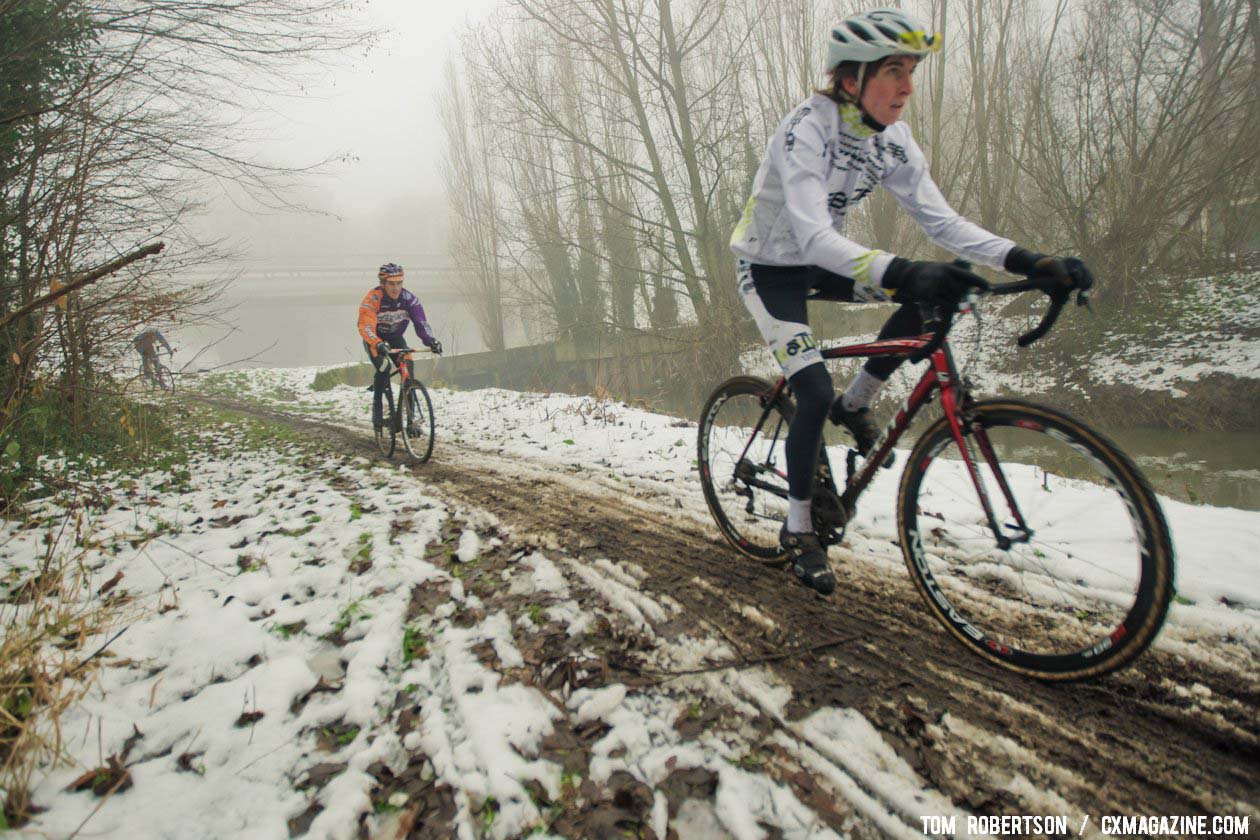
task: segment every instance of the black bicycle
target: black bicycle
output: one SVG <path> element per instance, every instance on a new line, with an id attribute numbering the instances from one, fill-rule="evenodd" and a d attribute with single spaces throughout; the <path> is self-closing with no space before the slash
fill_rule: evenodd
<path id="1" fill-rule="evenodd" d="M 148 387 L 168 392 L 173 392 L 175 386 L 173 373 L 169 367 L 162 362 L 158 354 L 154 353 L 151 359 L 147 360 L 147 364 L 142 363 L 142 374 Z"/>
<path id="2" fill-rule="evenodd" d="M 896 500 L 897 535 L 906 566 L 932 614 L 970 650 L 1006 668 L 1044 680 L 1081 680 L 1125 667 L 1147 648 L 1164 622 L 1174 591 L 1174 557 L 1171 536 L 1155 492 L 1133 461 L 1104 436 L 1062 411 L 1015 399 L 976 400 L 964 372 L 961 376 L 946 338 L 956 310 L 976 314 L 978 348 L 980 323 L 971 298 L 959 307 L 924 311 L 929 334 L 825 349 L 822 358 L 902 356 L 931 363 L 859 468 L 857 451 L 848 451 L 846 481 L 838 488 L 825 446 L 818 461 L 812 514 L 815 530 L 824 547 L 839 543 L 855 513 L 856 504 L 918 412 L 938 396 L 944 413 L 922 433 L 906 461 Z M 719 385 L 702 410 L 698 443 L 699 469 L 705 498 L 721 532 L 742 554 L 770 565 L 786 561 L 777 536 L 787 511 L 786 434 L 795 410 L 789 383 L 740 375 Z M 1040 324 L 1017 341 L 1023 347 L 1046 335 L 1070 295 L 1056 295 Z M 993 286 L 988 295 L 1007 295 L 1036 289 L 1030 280 Z"/>
<path id="3" fill-rule="evenodd" d="M 405 452 L 414 462 L 423 463 L 429 459 L 433 450 L 435 425 L 431 399 L 423 383 L 411 376 L 409 363 L 417 349 L 388 349 L 396 367 L 383 393 L 383 411 L 384 425 L 375 427 L 375 437 L 379 450 L 387 457 L 392 457 L 399 439 Z M 401 377 L 396 399 L 393 386 L 393 375 Z"/>

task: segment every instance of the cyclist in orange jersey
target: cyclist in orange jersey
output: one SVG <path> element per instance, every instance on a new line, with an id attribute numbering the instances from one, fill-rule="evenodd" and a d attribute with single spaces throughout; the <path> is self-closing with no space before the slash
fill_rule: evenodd
<path id="1" fill-rule="evenodd" d="M 422 343 L 436 354 L 442 354 L 442 345 L 433 335 L 419 299 L 411 292 L 403 288 L 404 270 L 400 265 L 391 262 L 381 266 L 378 272 L 379 285 L 368 292 L 359 307 L 358 329 L 366 351 L 377 370 L 373 390 L 373 422 L 378 427 L 383 425 L 383 395 L 393 369 L 393 363 L 387 349 L 408 349 L 404 335 L 408 321 L 413 323 Z M 414 376 L 414 371 L 409 369 L 408 374 Z"/>

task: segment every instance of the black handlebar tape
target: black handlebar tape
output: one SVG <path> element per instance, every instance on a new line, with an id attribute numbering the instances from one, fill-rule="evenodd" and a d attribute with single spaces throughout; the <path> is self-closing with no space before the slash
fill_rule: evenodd
<path id="1" fill-rule="evenodd" d="M 1027 347 L 1041 338 L 1051 329 L 1058 317 L 1063 307 L 1064 301 L 1060 298 L 1052 299 L 1051 305 L 1039 325 L 1032 330 L 1018 338 L 1017 343 L 1020 348 Z"/>

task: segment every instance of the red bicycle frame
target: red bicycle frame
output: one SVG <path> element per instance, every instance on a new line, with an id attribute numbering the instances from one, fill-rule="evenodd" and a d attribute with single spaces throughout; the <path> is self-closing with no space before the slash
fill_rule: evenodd
<path id="1" fill-rule="evenodd" d="M 415 348 L 391 348 L 387 351 L 391 356 L 395 356 L 396 366 L 400 376 L 400 387 L 404 387 L 409 377 L 410 362 L 417 351 Z"/>
<path id="2" fill-rule="evenodd" d="M 930 355 L 928 367 L 874 445 L 862 468 L 850 477 L 839 499 L 846 510 L 852 510 L 857 498 L 871 482 L 875 473 L 922 408 L 932 401 L 934 392 L 939 391 L 943 410 L 966 467 L 979 496 L 991 529 L 1004 549 L 1013 542 L 1004 533 L 995 516 L 984 481 L 977 467 L 977 459 L 964 428 L 961 409 L 968 397 L 961 382 L 948 344 L 941 343 Z M 865 357 L 910 357 L 920 352 L 935 340 L 931 332 L 914 337 L 891 339 L 829 348 L 821 351 L 822 359 Z M 971 433 L 1004 496 L 1018 529 L 1027 533 L 1027 527 L 985 432 L 977 427 Z M 768 398 L 772 404 L 787 387 L 787 379 L 781 376 Z"/>

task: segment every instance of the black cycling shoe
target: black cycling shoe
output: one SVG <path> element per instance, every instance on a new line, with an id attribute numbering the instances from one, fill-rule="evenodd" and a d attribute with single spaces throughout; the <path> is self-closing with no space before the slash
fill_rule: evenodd
<path id="1" fill-rule="evenodd" d="M 881 430 L 875 423 L 873 414 L 867 406 L 854 411 L 848 411 L 843 408 L 842 397 L 837 397 L 828 415 L 832 423 L 846 428 L 854 438 L 858 452 L 864 457 L 868 455 L 880 437 Z M 895 453 L 890 452 L 881 466 L 885 468 L 891 467 L 895 460 Z"/>
<path id="2" fill-rule="evenodd" d="M 787 531 L 786 522 L 780 531 L 780 544 L 787 552 L 791 561 L 793 573 L 801 583 L 823 595 L 829 595 L 834 591 L 836 582 L 828 564 L 827 556 L 815 533 L 796 533 Z"/>
<path id="3" fill-rule="evenodd" d="M 408 437 L 413 439 L 421 437 L 423 433 L 421 426 L 417 423 L 412 423 L 407 426 L 407 433 Z"/>

